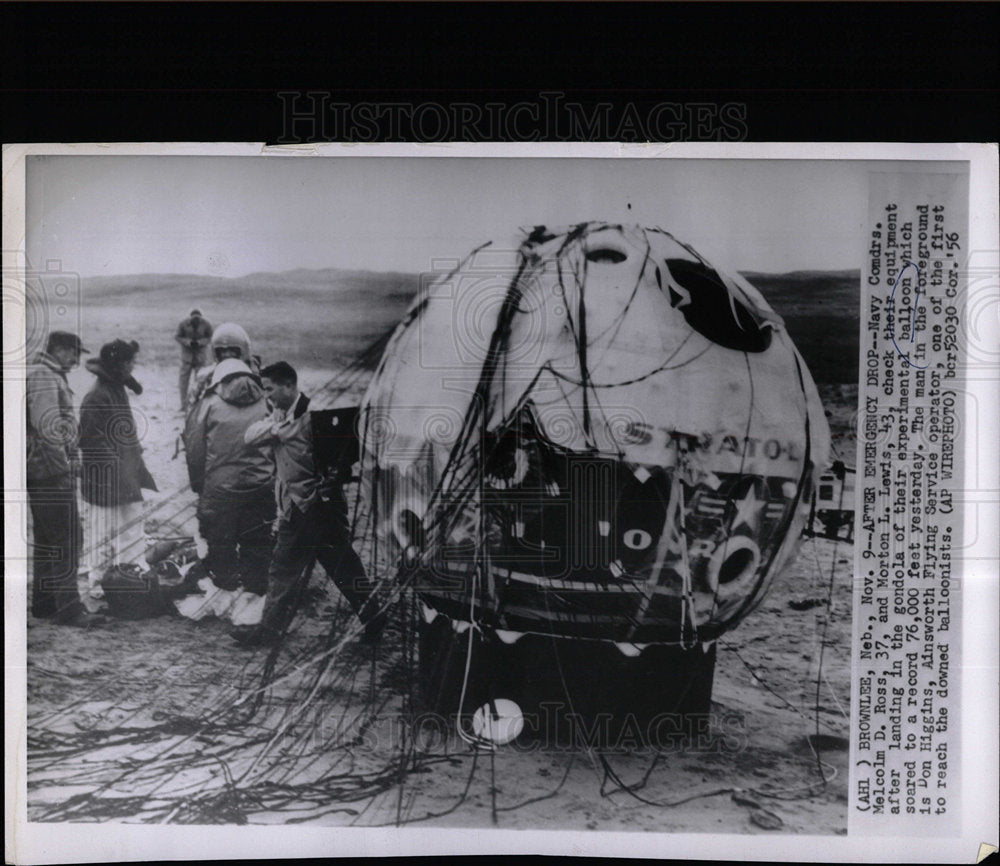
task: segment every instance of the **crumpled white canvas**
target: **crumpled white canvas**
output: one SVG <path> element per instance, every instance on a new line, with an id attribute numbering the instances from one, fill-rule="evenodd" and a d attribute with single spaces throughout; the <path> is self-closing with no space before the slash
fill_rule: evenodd
<path id="1" fill-rule="evenodd" d="M 97 613 L 107 609 L 108 605 L 104 600 L 104 591 L 100 581 L 100 576 L 92 572 L 82 572 L 77 574 L 77 588 L 79 597 L 88 613 Z"/>
<path id="2" fill-rule="evenodd" d="M 241 590 L 231 591 L 218 588 L 209 576 L 198 580 L 198 587 L 202 593 L 188 596 L 173 603 L 180 614 L 195 621 L 199 621 L 209 615 L 229 620 L 235 625 L 254 625 L 259 623 L 262 616 L 265 600 L 263 596 Z"/>

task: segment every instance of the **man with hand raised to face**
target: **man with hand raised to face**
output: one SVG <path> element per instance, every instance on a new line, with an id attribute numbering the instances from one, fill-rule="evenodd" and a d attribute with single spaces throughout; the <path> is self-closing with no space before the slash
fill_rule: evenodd
<path id="1" fill-rule="evenodd" d="M 339 482 L 327 480 L 316 469 L 309 398 L 299 391 L 297 373 L 289 363 L 280 361 L 261 370 L 262 383 L 273 408 L 269 417 L 250 426 L 245 435 L 245 442 L 264 448 L 272 448 L 276 466 L 276 494 L 279 514 L 277 538 L 268 574 L 268 587 L 264 612 L 259 626 L 234 630 L 233 638 L 247 646 L 272 644 L 278 641 L 294 613 L 294 591 L 301 580 L 307 581 L 312 563 L 318 561 L 364 623 L 368 640 L 376 638 L 384 623 L 360 559 L 352 546 L 346 499 Z"/>

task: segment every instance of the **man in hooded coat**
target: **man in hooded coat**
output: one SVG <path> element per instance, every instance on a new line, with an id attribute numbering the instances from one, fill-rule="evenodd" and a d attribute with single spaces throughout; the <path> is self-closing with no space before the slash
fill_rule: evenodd
<path id="1" fill-rule="evenodd" d="M 183 435 L 191 488 L 199 495 L 197 512 L 200 533 L 209 548 L 203 562 L 212 573 L 216 585 L 223 589 L 235 589 L 241 581 L 245 589 L 262 594 L 266 591 L 272 526 L 275 516 L 273 460 L 270 455 L 244 442 L 244 434 L 250 425 L 266 417 L 268 412 L 260 380 L 241 359 L 228 358 L 215 365 L 207 391 L 189 413 Z"/>
<path id="2" fill-rule="evenodd" d="M 143 524 L 143 489 L 156 491 L 157 487 L 144 462 L 128 393 L 141 394 L 143 389 L 132 375 L 139 346 L 137 342 L 117 339 L 101 347 L 98 358 L 87 361 L 85 368 L 96 376 L 96 382 L 83 399 L 80 412 L 81 494 L 84 501 L 84 555 L 89 560 L 80 567 L 88 573 L 88 585 L 80 588 L 84 604 L 93 611 L 96 607 L 92 599 L 101 597 L 97 588 L 106 568 L 118 563 L 137 562 L 145 569 L 145 553 L 148 546 Z"/>
<path id="3" fill-rule="evenodd" d="M 189 414 L 193 412 L 198 402 L 209 388 L 216 365 L 227 359 L 237 359 L 243 361 L 250 369 L 251 373 L 258 374 L 260 367 L 260 358 L 252 354 L 250 338 L 243 327 L 233 322 L 228 322 L 218 326 L 211 335 L 211 357 L 207 365 L 196 370 L 191 378 L 187 393 L 187 404 Z"/>

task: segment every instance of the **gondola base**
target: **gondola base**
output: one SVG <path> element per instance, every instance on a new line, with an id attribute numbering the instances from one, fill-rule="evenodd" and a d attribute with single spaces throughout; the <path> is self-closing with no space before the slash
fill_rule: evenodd
<path id="1" fill-rule="evenodd" d="M 419 639 L 420 678 L 417 710 L 423 728 L 443 730 L 458 724 L 471 736 L 475 711 L 500 699 L 516 702 L 524 718 L 518 744 L 593 747 L 628 751 L 636 748 L 679 749 L 694 747 L 711 735 L 709 721 L 716 647 L 685 649 L 664 645 L 650 645 L 631 658 L 609 642 L 574 640 L 528 634 L 507 645 L 493 631 L 470 628 L 457 633 L 448 617 L 438 616 L 430 623 L 421 621 Z"/>

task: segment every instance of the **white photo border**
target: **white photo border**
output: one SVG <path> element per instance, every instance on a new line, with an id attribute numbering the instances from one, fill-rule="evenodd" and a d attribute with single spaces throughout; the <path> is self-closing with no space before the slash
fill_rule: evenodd
<path id="1" fill-rule="evenodd" d="M 981 843 L 996 843 L 998 804 L 998 607 L 998 523 L 1000 519 L 1000 452 L 1000 370 L 967 382 L 980 405 L 993 408 L 978 429 L 963 425 L 966 451 L 980 455 L 979 475 L 991 480 L 991 490 L 980 491 L 979 533 L 969 529 L 967 537 L 977 539 L 963 562 L 962 637 L 962 832 L 959 838 L 784 836 L 729 834 L 531 831 L 406 828 L 378 829 L 262 826 L 242 827 L 28 823 L 26 816 L 25 641 L 25 586 L 5 583 L 6 714 L 5 755 L 6 862 L 29 863 L 304 857 L 448 855 L 483 852 L 692 859 L 726 859 L 766 860 L 907 862 L 911 861 L 974 862 Z M 978 265 L 998 274 L 998 153 L 996 144 L 817 143 L 535 144 L 324 144 L 269 146 L 258 143 L 95 144 L 4 144 L 3 155 L 3 246 L 5 271 L 25 266 L 25 167 L 28 156 L 265 156 L 277 159 L 400 157 L 420 159 L 464 157 L 630 159 L 955 161 L 968 163 L 970 174 L 970 249 L 979 252 Z M 5 411 L 5 490 L 23 489 L 23 432 Z M 8 559 L 25 556 L 24 535 L 16 524 L 23 509 L 5 501 L 5 540 Z M 3 319 L 4 342 L 17 342 L 25 322 L 15 314 Z M 4 378 L 4 405 L 21 399 L 24 384 Z M 1000 345 L 1000 325 L 991 320 L 980 335 L 987 345 Z M 998 280 L 987 281 L 987 291 L 997 292 Z"/>

